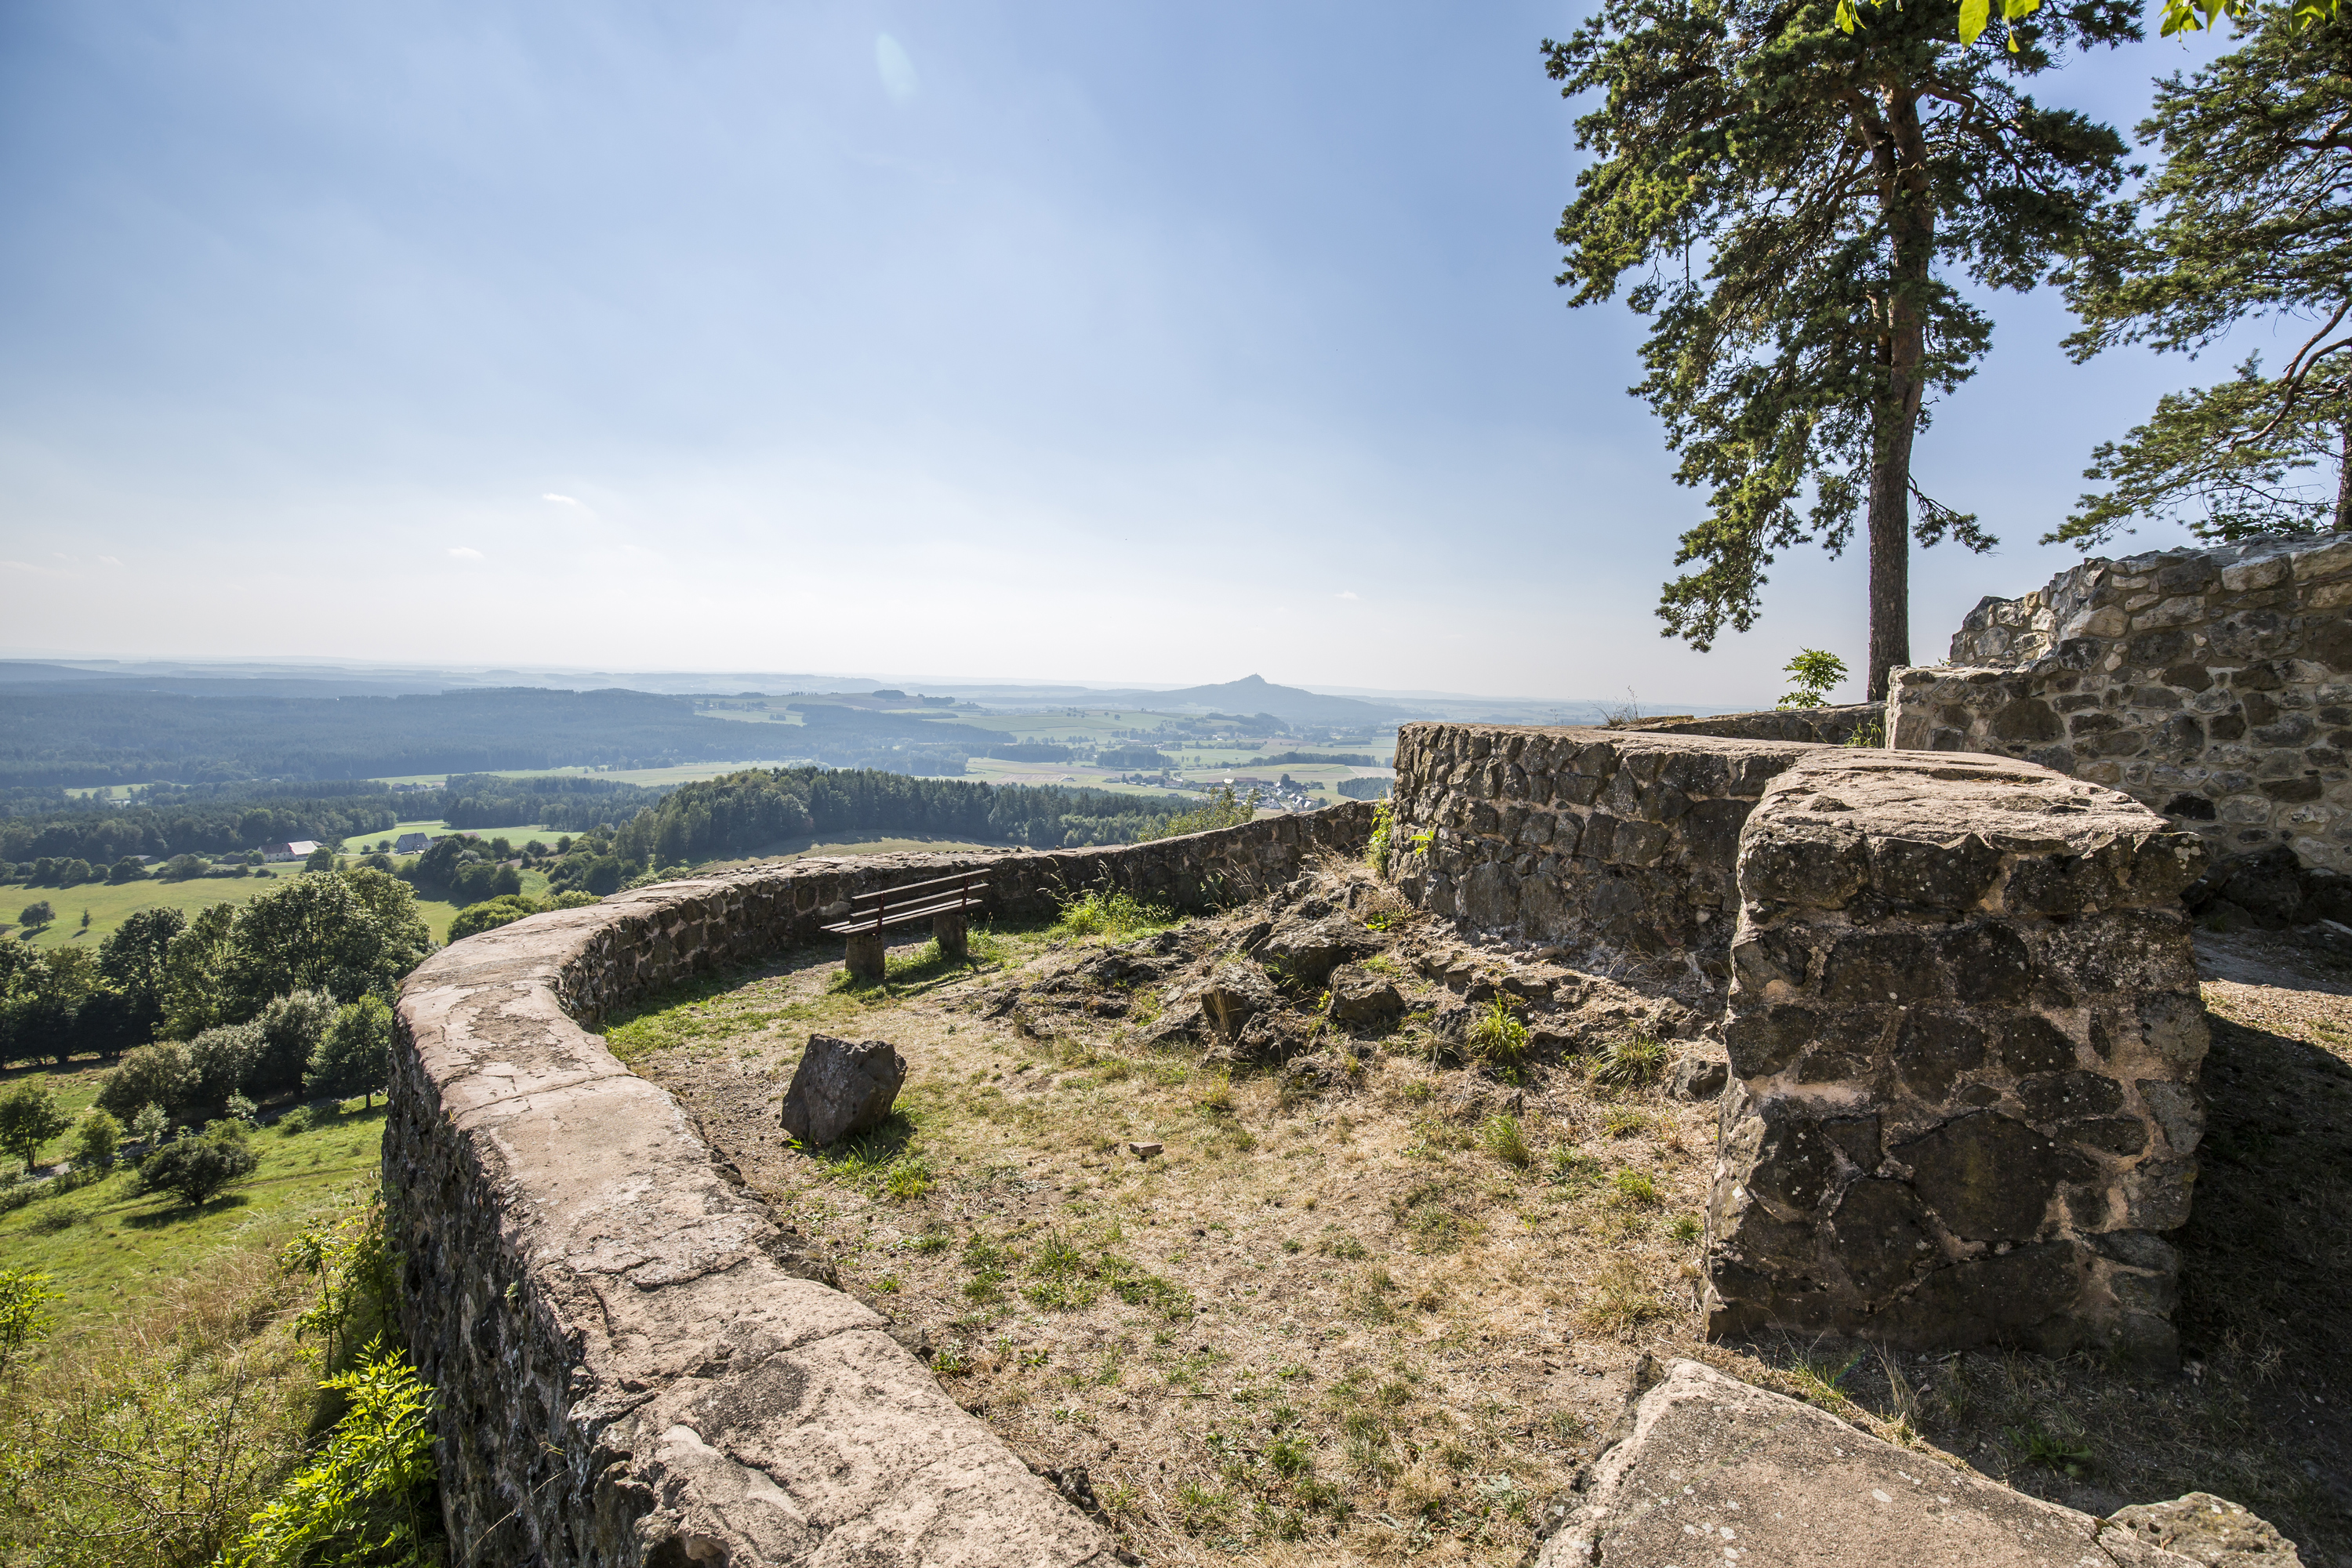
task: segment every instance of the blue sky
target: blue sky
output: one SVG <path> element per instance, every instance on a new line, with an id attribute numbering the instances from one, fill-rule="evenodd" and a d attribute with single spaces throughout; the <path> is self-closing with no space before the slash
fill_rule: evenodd
<path id="1" fill-rule="evenodd" d="M 1654 421 L 1630 397 L 1640 324 L 1620 306 L 1566 310 L 1550 233 L 1573 186 L 1572 110 L 1542 75 L 1538 41 L 1572 27 L 1580 5 L 540 4 L 8 0 L 0 16 L 0 575 L 5 651 L 792 670 L 1181 685 L 1256 673 L 1294 684 L 1738 703 L 1769 701 L 1799 646 L 1863 650 L 1862 560 L 1804 552 L 1776 567 L 1760 626 L 1701 656 L 1659 637 L 1650 607 L 1699 498 L 1675 488 Z M 1921 481 L 2003 535 L 1997 557 L 1928 552 L 1915 565 L 1914 656 L 1932 659 L 1978 596 L 2033 587 L 2076 557 L 2032 543 L 2068 510 L 2089 449 L 2221 361 L 2063 360 L 2061 307 L 2003 297 L 1992 358 L 1921 443 Z M 2205 41 L 2134 46 L 2043 79 L 2042 97 L 2132 122 L 2154 72 L 2210 58 Z"/>

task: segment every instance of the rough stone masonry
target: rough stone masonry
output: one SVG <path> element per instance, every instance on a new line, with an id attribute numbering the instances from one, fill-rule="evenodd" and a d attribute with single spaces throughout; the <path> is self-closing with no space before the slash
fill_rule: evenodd
<path id="1" fill-rule="evenodd" d="M 1890 742 L 1896 747 L 2012 755 L 2120 790 L 2209 839 L 2217 857 L 2285 847 L 2310 868 L 2352 873 L 2352 535 L 2336 534 L 2088 561 L 2018 600 L 1985 599 L 1953 637 L 1949 665 L 1894 671 L 1888 702 Z"/>
<path id="2" fill-rule="evenodd" d="M 2003 1342 L 2054 1353 L 2084 1347 L 2168 1363 L 2177 1258 L 2161 1235 L 2187 1222 L 2202 1118 L 2196 1083 L 2208 1038 L 2180 892 L 2203 867 L 2202 845 L 2118 794 L 2011 761 L 1837 750 L 1805 756 L 1769 786 L 1740 836 L 1740 910 L 1724 1029 L 1731 1067 L 1706 1233 L 1708 1331 L 1718 1336 L 1775 1327 L 1855 1335 L 1922 1349 Z"/>
<path id="3" fill-rule="evenodd" d="M 2206 1037 L 2181 891 L 2205 864 L 2203 843 L 2121 794 L 2013 760 L 1608 731 L 1416 724 L 1401 731 L 1390 876 L 1415 902 L 1496 936 L 1538 940 L 1719 1016 L 1730 1062 L 1706 1265 L 1709 1331 L 1720 1338 L 1775 1326 L 1867 1335 L 1926 1348 L 1998 1342 L 2055 1351 L 2093 1344 L 2160 1361 L 2176 1353 L 2168 1320 L 2178 1262 L 2159 1234 L 2186 1221 L 2201 1117 L 2196 1085 Z"/>

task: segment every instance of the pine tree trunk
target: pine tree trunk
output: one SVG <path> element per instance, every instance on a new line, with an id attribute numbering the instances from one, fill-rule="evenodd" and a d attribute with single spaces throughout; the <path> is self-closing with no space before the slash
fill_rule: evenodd
<path id="1" fill-rule="evenodd" d="M 2352 416 L 2347 416 L 2340 426 L 2339 446 L 2339 478 L 2333 528 L 2337 532 L 2352 531 Z"/>
<path id="2" fill-rule="evenodd" d="M 1911 458 L 1925 390 L 1925 296 L 1932 274 L 1934 215 L 1926 167 L 1926 147 L 1915 99 L 1897 95 L 1887 105 L 1886 132 L 1875 153 L 1890 247 L 1890 286 L 1882 309 L 1880 356 L 1885 374 L 1874 416 L 1872 468 L 1868 495 L 1869 642 L 1866 700 L 1882 700 L 1887 696 L 1891 668 L 1910 664 L 1908 581 Z"/>

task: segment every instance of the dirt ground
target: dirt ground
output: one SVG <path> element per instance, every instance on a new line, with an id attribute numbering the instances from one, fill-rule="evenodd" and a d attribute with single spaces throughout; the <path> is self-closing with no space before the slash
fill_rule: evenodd
<path id="1" fill-rule="evenodd" d="M 836 952 L 810 952 L 656 998 L 608 1030 L 615 1052 L 681 1098 L 719 1155 L 937 1370 L 947 1388 L 1150 1563 L 1523 1563 L 1622 1405 L 1642 1353 L 1687 1355 L 1821 1405 L 1895 1442 L 2094 1512 L 2206 1489 L 2247 1504 L 2300 1542 L 2306 1564 L 2352 1564 L 2352 967 L 2291 935 L 2200 936 L 2215 1036 L 2206 1079 L 2213 1101 L 2194 1219 L 2184 1232 L 2183 1369 L 2162 1373 L 1996 1352 L 1918 1357 L 1822 1342 L 1705 1345 L 1693 1292 L 1715 1111 L 1668 1093 L 1675 1058 L 1696 1050 L 1705 1001 L 1627 976 L 1580 975 L 1535 952 L 1470 948 L 1359 872 L 1332 864 L 1264 902 L 1203 918 L 1092 904 L 1053 928 L 978 933 L 966 966 L 918 944 L 894 950 L 887 986 L 848 987 Z M 776 1124 L 779 1102 L 811 1031 L 892 1042 L 910 1063 L 899 1116 L 827 1152 L 792 1148 Z M 1308 960 L 1273 965 L 1274 1004 L 1234 1046 L 1178 1030 L 1241 946 L 1314 921 L 1357 943 L 1334 989 L 1392 984 L 1401 1016 L 1341 1025 Z"/>

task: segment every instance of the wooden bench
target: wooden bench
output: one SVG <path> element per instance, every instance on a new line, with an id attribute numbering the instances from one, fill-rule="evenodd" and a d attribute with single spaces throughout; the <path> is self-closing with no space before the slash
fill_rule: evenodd
<path id="1" fill-rule="evenodd" d="M 978 871 L 856 894 L 845 917 L 821 929 L 846 938 L 845 967 L 853 979 L 871 983 L 885 978 L 886 929 L 927 919 L 931 921 L 933 936 L 942 954 L 953 961 L 968 961 L 968 916 L 982 906 L 989 887 Z"/>

